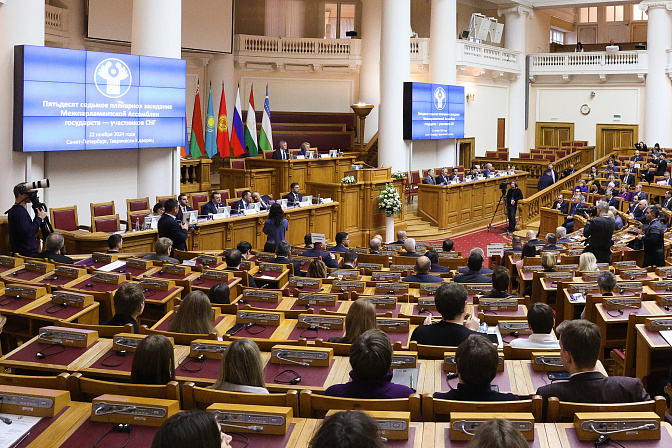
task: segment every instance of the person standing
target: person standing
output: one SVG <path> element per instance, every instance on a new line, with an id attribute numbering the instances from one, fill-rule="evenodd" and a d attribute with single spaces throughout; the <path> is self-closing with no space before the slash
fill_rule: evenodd
<path id="1" fill-rule="evenodd" d="M 8 211 L 9 240 L 12 252 L 18 254 L 26 256 L 33 256 L 39 252 L 39 244 L 36 235 L 47 215 L 46 210 L 42 208 L 35 210 L 35 217 L 31 219 L 30 215 L 27 209 L 30 196 L 25 184 L 22 183 L 15 186 L 13 190 L 15 198 L 15 203 Z"/>
<path id="2" fill-rule="evenodd" d="M 516 221 L 517 206 L 519 200 L 523 199 L 523 195 L 521 190 L 517 186 L 516 182 L 510 182 L 510 187 L 506 195 L 506 199 L 507 215 L 509 222 L 507 233 L 512 233 L 515 231 Z"/>
<path id="3" fill-rule="evenodd" d="M 598 263 L 611 263 L 611 255 L 612 237 L 614 230 L 615 222 L 607 216 L 609 209 L 606 202 L 601 201 L 596 205 L 597 217 L 587 222 L 584 228 L 584 236 L 589 237 L 589 243 L 585 250 L 594 254 Z"/>
<path id="4" fill-rule="evenodd" d="M 174 249 L 186 251 L 187 250 L 186 243 L 188 236 L 188 224 L 177 222 L 176 217 L 179 207 L 176 199 L 171 198 L 164 203 L 165 211 L 157 225 L 159 238 L 164 237 L 168 238 L 172 240 Z"/>
<path id="5" fill-rule="evenodd" d="M 268 219 L 264 222 L 263 233 L 267 235 L 267 240 L 273 240 L 277 242 L 286 241 L 285 234 L 288 229 L 288 221 L 285 217 L 284 213 L 280 204 L 272 204 L 270 210 Z"/>
<path id="6" fill-rule="evenodd" d="M 644 250 L 644 258 L 643 267 L 656 266 L 658 267 L 665 266 L 664 249 L 664 229 L 659 219 L 660 209 L 658 206 L 649 206 L 645 213 L 645 217 L 648 224 L 643 230 L 637 229 L 640 234 L 636 237 L 642 241 Z"/>

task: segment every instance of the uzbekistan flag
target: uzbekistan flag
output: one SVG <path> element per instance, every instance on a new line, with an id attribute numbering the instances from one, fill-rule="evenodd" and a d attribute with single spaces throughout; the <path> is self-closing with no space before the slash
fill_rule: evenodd
<path id="1" fill-rule="evenodd" d="M 266 94 L 263 113 L 260 140 L 259 144 L 262 151 L 268 151 L 273 149 L 273 142 L 271 122 L 270 111 L 270 106 L 268 92 L 268 84 L 266 87 Z"/>
<path id="2" fill-rule="evenodd" d="M 241 107 L 240 98 L 240 90 L 238 86 L 234 111 L 233 121 L 233 125 L 231 137 L 231 145 L 233 150 L 234 156 L 238 157 L 239 156 L 245 154 L 244 140 L 243 142 L 244 133 L 242 119 Z"/>

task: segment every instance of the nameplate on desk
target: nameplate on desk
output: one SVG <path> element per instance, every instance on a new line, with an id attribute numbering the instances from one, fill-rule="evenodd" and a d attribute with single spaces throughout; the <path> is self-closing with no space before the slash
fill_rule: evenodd
<path id="1" fill-rule="evenodd" d="M 419 300 L 418 298 L 418 308 L 424 308 L 428 310 L 436 310 L 436 304 L 434 299 L 424 299 L 420 298 Z"/>
<path id="2" fill-rule="evenodd" d="M 556 265 L 555 267 L 557 271 L 571 271 L 578 270 L 578 264 L 568 264 L 566 265 Z"/>
<path id="3" fill-rule="evenodd" d="M 153 263 L 151 260 L 147 260 L 135 258 L 128 258 L 126 261 L 126 266 L 127 268 L 131 268 L 145 270 L 149 269 L 153 267 Z"/>
<path id="4" fill-rule="evenodd" d="M 86 269 L 75 268 L 63 266 L 56 266 L 53 272 L 53 276 L 62 276 L 70 278 L 78 278 L 86 275 L 87 271 Z"/>
<path id="5" fill-rule="evenodd" d="M 388 244 L 390 245 L 383 245 L 382 247 L 384 250 L 395 251 L 395 252 L 401 249 L 404 246 Z"/>
<path id="6" fill-rule="evenodd" d="M 501 310 L 510 311 L 514 311 L 518 310 L 518 300 L 514 298 L 515 299 L 489 299 L 481 298 L 478 304 L 479 310 L 486 311 L 496 311 Z"/>
<path id="7" fill-rule="evenodd" d="M 328 367 L 333 359 L 333 348 L 319 347 L 300 347 L 296 346 L 274 345 L 271 351 L 271 364 L 305 364 L 311 366 Z"/>
<path id="8" fill-rule="evenodd" d="M 253 266 L 254 268 L 254 262 L 246 260 L 243 260 L 239 266 L 239 269 L 242 271 L 249 271 Z"/>
<path id="9" fill-rule="evenodd" d="M 576 412 L 574 419 L 574 428 L 579 440 L 593 440 L 602 435 L 606 435 L 613 440 L 660 440 L 661 436 L 661 423 L 660 418 L 655 412 L 602 412 L 588 413 Z"/>
<path id="10" fill-rule="evenodd" d="M 620 269 L 630 267 L 637 267 L 636 261 L 635 260 L 632 260 L 628 261 L 624 261 L 616 262 L 613 264 L 615 268 Z"/>
<path id="11" fill-rule="evenodd" d="M 177 265 L 167 264 L 162 267 L 162 271 L 159 272 L 158 275 L 161 275 L 162 272 L 174 275 L 180 275 L 185 276 L 191 273 L 191 267 L 182 265 Z"/>
<path id="12" fill-rule="evenodd" d="M 399 332 L 404 333 L 410 331 L 410 319 L 396 318 L 377 318 L 376 320 L 377 328 L 385 332 Z"/>
<path id="13" fill-rule="evenodd" d="M 197 259 L 202 265 L 207 266 L 216 266 L 222 263 L 223 262 L 222 257 L 218 256 L 198 255 Z"/>
<path id="14" fill-rule="evenodd" d="M 145 426 L 159 426 L 171 416 L 179 412 L 179 400 L 171 400 L 125 396 L 106 394 L 93 399 L 91 413 L 91 421 L 117 424 L 122 423 Z"/>
<path id="15" fill-rule="evenodd" d="M 322 204 L 326 204 L 333 203 L 333 199 L 331 198 L 321 198 L 320 200 L 319 198 L 319 203 Z"/>
<path id="16" fill-rule="evenodd" d="M 546 274 L 545 278 L 548 280 L 569 279 L 573 278 L 573 276 L 572 272 L 559 272 L 557 273 L 550 273 Z"/>
<path id="17" fill-rule="evenodd" d="M 618 291 L 622 294 L 626 291 L 642 291 L 643 287 L 642 283 L 617 283 L 615 289 L 614 287 L 614 291 Z"/>
<path id="18" fill-rule="evenodd" d="M 457 369 L 456 352 L 445 352 L 444 357 L 443 370 L 447 372 L 456 371 Z M 502 352 L 498 352 L 498 362 L 497 371 L 503 371 L 505 365 L 504 360 L 504 356 Z"/>
<path id="19" fill-rule="evenodd" d="M 317 289 L 321 288 L 322 284 L 322 279 L 316 279 L 297 277 L 292 277 L 289 282 L 290 287 L 299 289 L 308 288 Z"/>
<path id="20" fill-rule="evenodd" d="M 672 329 L 672 318 L 665 319 L 659 318 L 649 318 L 645 320 L 645 324 L 646 328 L 650 331 L 656 332 L 661 331 L 668 330 Z"/>
<path id="21" fill-rule="evenodd" d="M 406 272 L 414 270 L 414 266 L 410 265 L 403 265 L 391 264 L 389 267 L 390 271 Z"/>
<path id="22" fill-rule="evenodd" d="M 314 259 L 314 258 L 307 257 L 293 256 L 295 257 L 290 257 L 290 261 L 291 261 L 300 265 L 301 266 L 309 265 Z"/>
<path id="23" fill-rule="evenodd" d="M 139 343 L 148 335 L 143 335 L 131 333 L 119 333 L 113 337 L 113 350 L 117 351 L 121 351 L 123 350 L 131 352 L 135 352 Z M 172 337 L 167 339 L 169 339 L 172 346 L 174 342 Z"/>
<path id="24" fill-rule="evenodd" d="M 103 263 L 108 264 L 118 260 L 118 255 L 114 254 L 109 254 L 97 252 L 94 252 L 91 257 L 94 263 Z"/>
<path id="25" fill-rule="evenodd" d="M 121 284 L 125 279 L 124 274 L 119 274 L 105 273 L 107 274 L 99 273 L 95 273 L 91 275 L 91 280 L 95 282 L 116 285 Z"/>
<path id="26" fill-rule="evenodd" d="M 573 292 L 594 292 L 599 291 L 597 284 L 572 284 L 568 286 L 568 289 Z"/>
<path id="27" fill-rule="evenodd" d="M 243 311 L 239 311 L 236 316 L 236 323 L 241 323 L 246 324 L 251 323 L 263 325 L 279 326 L 284 320 L 284 313 L 264 312 Z"/>
<path id="28" fill-rule="evenodd" d="M 289 429 L 293 416 L 292 407 L 283 407 L 220 403 L 216 403 L 208 406 L 207 411 L 213 413 L 222 431 L 229 433 L 254 433 L 280 435 L 284 435 Z"/>
<path id="29" fill-rule="evenodd" d="M 88 347 L 96 341 L 97 341 L 99 337 L 97 331 L 93 330 L 78 329 L 52 326 L 46 326 L 39 329 L 38 340 L 39 342 L 49 344 L 54 344 L 84 348 Z"/>
<path id="30" fill-rule="evenodd" d="M 522 433 L 526 440 L 530 441 L 534 441 L 534 417 L 532 413 L 517 413 L 501 412 L 485 413 L 451 412 L 450 419 L 450 439 L 457 441 L 466 441 L 471 439 L 480 426 L 492 419 L 506 419 L 510 421 L 514 427 Z"/>
<path id="31" fill-rule="evenodd" d="M 531 356 L 532 360 L 532 366 L 534 371 L 564 371 L 565 369 L 562 363 L 561 357 L 559 352 L 533 352 Z"/>
<path id="32" fill-rule="evenodd" d="M 55 269 L 55 265 L 51 263 L 47 263 L 30 261 L 26 261 L 23 268 L 34 272 L 45 273 L 53 271 Z"/>
<path id="33" fill-rule="evenodd" d="M 138 284 L 144 289 L 156 290 L 163 291 L 167 291 L 176 287 L 173 281 L 169 281 L 150 279 L 142 279 Z"/>
<path id="34" fill-rule="evenodd" d="M 344 329 L 345 321 L 345 317 L 340 317 L 324 316 L 308 314 L 301 314 L 298 318 L 297 326 L 303 328 L 314 327 L 318 329 L 333 330 L 340 330 Z"/>
<path id="35" fill-rule="evenodd" d="M 667 277 L 672 277 L 672 267 L 660 267 L 655 269 L 656 274 L 660 276 Z"/>
<path id="36" fill-rule="evenodd" d="M 356 291 L 360 292 L 364 291 L 365 287 L 365 282 L 358 282 L 338 281 L 334 281 L 332 285 L 332 290 L 339 290 L 343 292 L 348 291 Z"/>
<path id="37" fill-rule="evenodd" d="M 633 308 L 637 309 L 641 308 L 641 299 L 635 298 L 626 298 L 628 299 L 620 298 L 621 299 L 617 298 L 613 299 L 607 299 L 604 304 L 604 307 L 609 310 L 627 308 Z"/>
<path id="38" fill-rule="evenodd" d="M 204 279 L 217 280 L 222 282 L 226 282 L 233 278 L 233 271 L 224 271 L 204 270 L 201 275 Z"/>
<path id="39" fill-rule="evenodd" d="M 621 271 L 620 274 L 622 278 L 626 279 L 633 280 L 638 277 L 647 277 L 649 272 L 645 269 L 640 269 L 636 270 L 632 269 L 634 270 Z"/>
<path id="40" fill-rule="evenodd" d="M 232 341 L 217 341 L 211 340 L 199 339 L 191 342 L 189 356 L 193 358 L 202 355 L 206 358 L 213 359 L 221 359 L 231 342 Z"/>
<path id="41" fill-rule="evenodd" d="M 259 269 L 260 271 L 264 272 L 268 272 L 281 273 L 289 268 L 282 264 L 265 263 L 261 263 Z"/>
<path id="42" fill-rule="evenodd" d="M 401 280 L 401 274 L 398 272 L 381 271 L 383 272 L 372 272 L 371 275 L 373 281 L 392 281 L 397 282 Z"/>
<path id="43" fill-rule="evenodd" d="M 34 300 L 40 298 L 46 294 L 46 288 L 42 287 L 27 285 L 20 285 L 13 284 L 5 286 L 4 294 L 8 296 L 13 296 L 28 299 Z"/>
<path id="44" fill-rule="evenodd" d="M 366 298 L 372 303 L 373 303 L 376 308 L 388 309 L 392 309 L 396 308 L 397 302 L 397 297 L 393 296 L 371 296 Z"/>
<path id="45" fill-rule="evenodd" d="M 226 213 L 221 213 L 209 214 L 211 215 L 213 220 L 229 218 L 230 216 L 230 212 L 228 213 L 224 212 Z"/>
<path id="46" fill-rule="evenodd" d="M 82 308 L 86 307 L 94 302 L 94 298 L 93 295 L 81 293 L 62 291 L 57 291 L 52 293 L 51 302 L 55 304 L 58 304 Z"/>
<path id="47" fill-rule="evenodd" d="M 6 414 L 25 415 L 37 417 L 53 417 L 59 413 L 65 406 L 69 405 L 71 401 L 70 394 L 68 391 L 6 385 L 0 385 L 0 403 L 2 403 L 2 412 Z"/>
<path id="48" fill-rule="evenodd" d="M 337 269 L 329 273 L 329 278 L 336 278 L 339 280 L 356 280 L 360 275 L 359 270 Z"/>
<path id="49" fill-rule="evenodd" d="M 277 303 L 281 300 L 282 296 L 282 291 L 266 291 L 254 289 L 244 289 L 242 295 L 245 300 L 273 303 Z"/>
<path id="50" fill-rule="evenodd" d="M 499 325 L 500 332 L 502 335 L 509 334 L 516 332 L 520 334 L 532 334 L 532 332 L 527 321 L 499 321 L 498 325 Z"/>
<path id="51" fill-rule="evenodd" d="M 597 272 L 586 272 L 582 273 L 582 278 L 584 281 L 591 280 L 596 280 L 600 273 L 600 271 L 595 271 Z"/>
<path id="52" fill-rule="evenodd" d="M 568 251 L 568 255 L 574 256 L 577 255 L 581 255 L 584 251 L 584 249 L 571 249 Z"/>
<path id="53" fill-rule="evenodd" d="M 394 293 L 398 293 L 402 292 L 407 294 L 409 290 L 409 283 L 398 283 L 380 283 L 376 284 L 375 289 L 375 294 Z"/>
<path id="54" fill-rule="evenodd" d="M 655 290 L 660 289 L 667 289 L 669 288 L 671 292 L 672 290 L 672 281 L 654 281 L 656 282 L 652 282 L 650 286 Z"/>
<path id="55" fill-rule="evenodd" d="M 524 266 L 523 269 L 524 272 L 530 272 L 543 271 L 543 266 Z"/>
<path id="56" fill-rule="evenodd" d="M 492 286 L 480 285 L 467 285 L 467 293 L 470 294 L 479 294 L 488 293 L 492 291 Z"/>
<path id="57" fill-rule="evenodd" d="M 392 257 L 397 255 L 397 252 L 395 251 L 387 250 L 389 251 L 383 250 L 381 252 L 380 250 L 380 255 L 387 255 L 388 257 Z M 411 270 L 413 267 L 414 266 L 410 266 Z"/>
<path id="58" fill-rule="evenodd" d="M 659 306 L 664 307 L 668 307 L 672 305 L 672 295 L 660 296 L 662 295 L 657 295 L 656 298 L 656 302 Z"/>
<path id="59" fill-rule="evenodd" d="M 335 306 L 338 298 L 337 295 L 321 294 L 304 293 L 300 293 L 298 298 L 297 303 L 301 305 L 310 305 L 331 306 Z"/>
<path id="60" fill-rule="evenodd" d="M 460 258 L 460 256 L 458 253 L 446 252 L 439 252 L 438 254 L 439 258 L 443 258 L 450 259 Z"/>
<path id="61" fill-rule="evenodd" d="M 19 258 L 7 256 L 0 256 L 0 266 L 11 268 L 17 267 L 24 264 L 24 260 Z"/>
<path id="62" fill-rule="evenodd" d="M 418 361 L 418 355 L 417 351 L 412 351 L 408 352 L 404 351 L 394 351 L 392 357 L 392 361 L 391 365 L 393 369 L 402 368 L 416 368 Z"/>
<path id="63" fill-rule="evenodd" d="M 358 263 L 357 267 L 360 269 L 364 269 L 373 271 L 374 270 L 378 270 L 382 269 L 383 265 L 379 263 Z"/>

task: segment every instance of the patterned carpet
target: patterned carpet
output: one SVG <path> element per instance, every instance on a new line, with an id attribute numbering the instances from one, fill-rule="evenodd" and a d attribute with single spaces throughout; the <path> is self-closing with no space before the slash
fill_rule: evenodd
<path id="1" fill-rule="evenodd" d="M 493 243 L 510 243 L 511 238 L 506 236 L 505 231 L 500 228 L 495 228 L 493 227 L 489 233 L 487 227 L 484 227 L 479 229 L 467 232 L 450 237 L 454 244 L 454 251 L 461 251 L 463 257 L 467 258 L 470 250 L 474 247 L 480 247 L 487 253 L 486 245 Z M 423 243 L 436 243 L 444 241 L 440 239 L 438 240 L 434 240 L 420 241 Z"/>

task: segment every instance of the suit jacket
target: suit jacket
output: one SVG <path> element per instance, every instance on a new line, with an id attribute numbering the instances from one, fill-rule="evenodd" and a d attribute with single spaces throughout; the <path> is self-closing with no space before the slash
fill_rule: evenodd
<path id="1" fill-rule="evenodd" d="M 430 272 L 439 273 L 446 272 L 450 272 L 450 267 L 447 267 L 441 266 L 438 264 L 436 264 L 432 263 L 431 265 Z"/>
<path id="2" fill-rule="evenodd" d="M 273 154 L 272 159 L 279 160 L 289 160 L 290 158 L 289 152 L 281 149 L 276 149 Z"/>
<path id="3" fill-rule="evenodd" d="M 648 195 L 646 192 L 642 191 L 641 192 L 632 194 L 634 199 L 635 196 L 638 196 L 640 200 L 644 200 L 648 199 Z"/>
<path id="4" fill-rule="evenodd" d="M 436 177 L 436 184 L 439 185 L 444 183 L 448 183 L 450 181 L 448 176 L 440 175 Z"/>
<path id="5" fill-rule="evenodd" d="M 296 194 L 292 192 L 289 192 L 284 198 L 288 200 L 289 203 L 301 202 L 301 201 L 303 197 L 301 193 Z"/>
<path id="6" fill-rule="evenodd" d="M 290 261 L 287 257 L 277 257 L 269 261 L 269 263 L 284 264 L 292 264 L 293 266 L 293 275 L 296 276 L 301 276 L 300 267 L 297 263 L 294 263 Z"/>
<path id="7" fill-rule="evenodd" d="M 462 383 L 458 383 L 457 387 L 447 392 L 435 392 L 433 397 L 437 399 L 464 401 L 476 401 L 480 402 L 489 401 L 517 401 L 519 400 L 518 396 L 512 393 L 502 393 L 491 390 L 490 384 L 483 386 L 472 386 Z"/>
<path id="8" fill-rule="evenodd" d="M 247 208 L 245 203 L 242 199 L 234 203 L 233 207 L 232 205 L 232 210 L 245 210 L 243 209 L 249 208 L 249 204 Z"/>
<path id="9" fill-rule="evenodd" d="M 672 198 L 665 200 L 663 200 L 662 205 L 662 207 L 669 210 L 672 205 Z"/>
<path id="10" fill-rule="evenodd" d="M 459 283 L 492 283 L 492 278 L 482 274 L 478 271 L 469 271 L 469 272 L 462 274 L 457 275 L 453 278 L 454 282 Z"/>
<path id="11" fill-rule="evenodd" d="M 549 187 L 554 184 L 553 180 L 550 175 L 545 172 L 540 178 L 537 185 L 538 190 L 541 191 Z"/>
<path id="12" fill-rule="evenodd" d="M 644 160 L 642 156 L 637 156 L 633 155 L 630 159 L 630 160 L 635 162 L 642 161 Z"/>
<path id="13" fill-rule="evenodd" d="M 225 205 L 223 203 L 217 204 L 216 204 L 211 201 L 203 205 L 202 210 L 202 214 L 207 216 L 209 214 L 216 214 L 217 212 L 218 207 L 221 207 Z"/>
<path id="14" fill-rule="evenodd" d="M 71 258 L 61 254 L 50 251 L 44 251 L 44 252 L 34 255 L 34 258 L 47 259 L 59 263 L 72 264 L 75 262 Z"/>
<path id="15" fill-rule="evenodd" d="M 556 170 L 548 170 L 548 169 L 544 171 L 544 174 L 548 175 L 556 183 L 559 178 L 558 174 Z"/>
<path id="16" fill-rule="evenodd" d="M 423 180 L 423 183 L 426 184 L 432 185 L 436 185 L 436 181 L 434 177 L 428 174 Z"/>
<path id="17" fill-rule="evenodd" d="M 165 213 L 158 222 L 158 233 L 159 237 L 167 237 L 173 241 L 173 249 L 183 250 L 187 251 L 186 242 L 188 235 L 188 231 L 181 228 L 180 223 L 172 216 Z"/>
<path id="18" fill-rule="evenodd" d="M 327 253 L 316 248 L 312 248 L 303 252 L 302 256 L 309 257 L 322 257 L 322 260 L 328 268 L 338 268 L 338 262 Z"/>
<path id="19" fill-rule="evenodd" d="M 636 181 L 635 174 L 630 173 L 626 173 L 621 179 L 624 183 L 626 183 L 631 187 L 633 187 L 634 186 Z"/>
<path id="20" fill-rule="evenodd" d="M 553 204 L 552 208 L 555 209 L 560 210 L 562 214 L 567 214 L 569 209 L 569 203 L 568 201 L 564 201 L 560 202 L 556 200 Z M 558 204 L 560 204 L 560 207 L 558 207 Z"/>
<path id="21" fill-rule="evenodd" d="M 655 173 L 656 176 L 663 176 L 663 174 L 666 170 L 667 164 L 667 160 L 658 160 L 657 162 L 656 160 L 657 169 Z"/>
<path id="22" fill-rule="evenodd" d="M 642 175 L 642 181 L 649 183 L 652 183 L 656 174 L 655 175 L 656 172 L 649 170 L 649 171 Z"/>
<path id="23" fill-rule="evenodd" d="M 482 274 L 492 274 L 493 272 L 493 270 L 486 267 L 482 267 L 480 271 L 478 271 Z M 465 273 L 469 272 L 469 268 L 467 267 L 463 267 L 457 269 L 458 274 Z"/>
<path id="24" fill-rule="evenodd" d="M 620 202 L 617 198 L 613 197 L 612 198 L 608 203 L 609 206 L 614 206 L 618 211 L 619 209 Z"/>
<path id="25" fill-rule="evenodd" d="M 256 282 L 254 278 L 251 274 L 247 274 L 248 276 L 248 282 L 250 287 L 256 288 L 257 286 Z M 240 271 L 240 269 L 238 268 L 227 267 L 223 269 L 229 271 Z"/>
<path id="26" fill-rule="evenodd" d="M 598 263 L 611 262 L 611 255 L 612 237 L 615 225 L 615 221 L 605 216 L 599 216 L 587 222 L 584 228 L 584 236 L 589 237 L 589 243 L 587 246 L 586 251 L 594 254 Z"/>
<path id="27" fill-rule="evenodd" d="M 101 323 L 101 325 L 108 326 L 123 326 L 127 324 L 132 324 L 134 329 L 134 333 L 139 334 L 139 325 L 135 319 L 130 316 L 122 314 L 115 314 L 112 319 L 106 322 Z"/>
<path id="28" fill-rule="evenodd" d="M 568 168 L 564 170 L 563 171 L 562 173 L 563 177 L 566 177 L 576 172 L 576 170 L 574 169 Z"/>
<path id="29" fill-rule="evenodd" d="M 644 211 L 641 210 L 639 206 L 637 206 L 634 211 L 633 213 L 634 219 L 642 223 L 645 223 L 646 221 Z"/>
<path id="30" fill-rule="evenodd" d="M 178 209 L 178 213 L 176 216 L 176 220 L 180 222 L 182 222 L 183 218 L 183 214 L 182 209 L 180 206 Z M 188 206 L 186 208 L 187 211 L 193 211 L 194 209 L 192 207 Z"/>
<path id="31" fill-rule="evenodd" d="M 350 250 L 341 244 L 340 244 L 327 249 L 328 251 L 345 253 L 346 251 Z"/>
<path id="32" fill-rule="evenodd" d="M 444 281 L 441 277 L 429 274 L 413 274 L 402 279 L 403 282 L 424 283 L 439 283 Z"/>
<path id="33" fill-rule="evenodd" d="M 418 325 L 411 335 L 410 340 L 415 341 L 419 344 L 426 345 L 430 345 L 456 347 L 471 335 L 478 333 L 469 329 L 465 326 L 442 320 L 430 325 Z"/>

